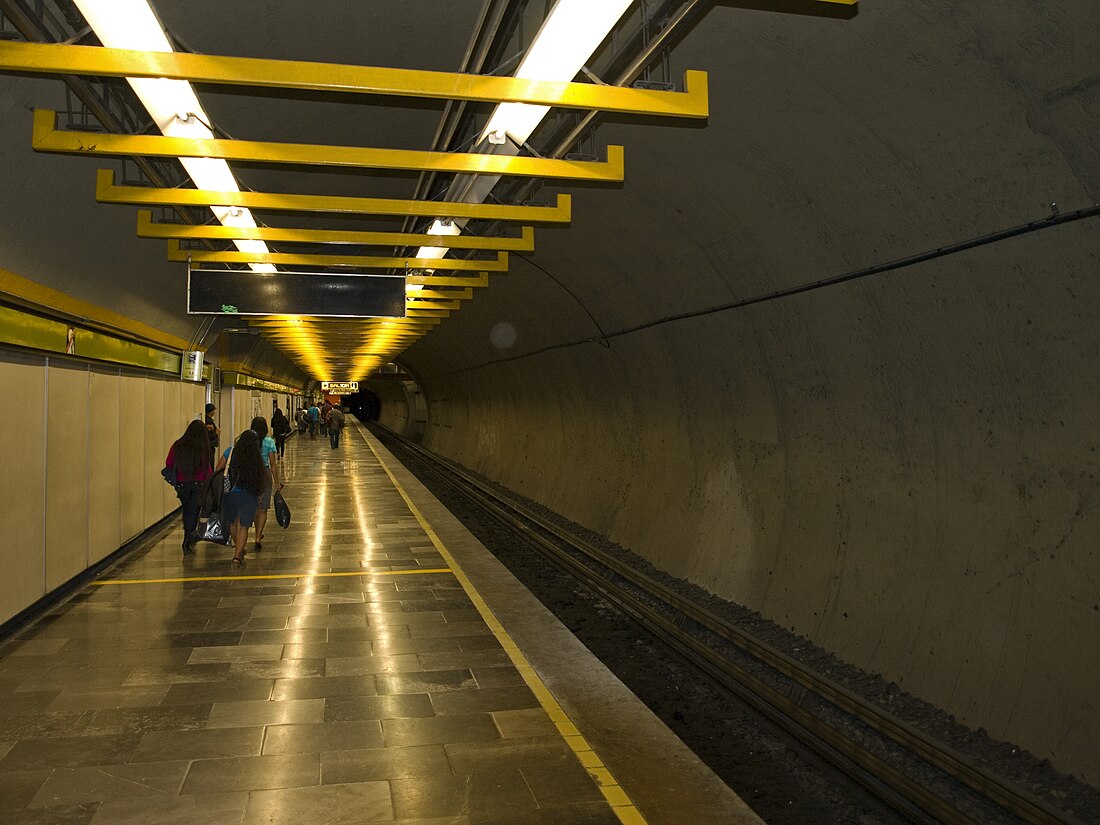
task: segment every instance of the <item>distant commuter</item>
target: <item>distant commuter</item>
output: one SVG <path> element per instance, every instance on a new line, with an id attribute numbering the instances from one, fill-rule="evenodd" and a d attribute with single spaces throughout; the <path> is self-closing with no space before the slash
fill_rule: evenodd
<path id="1" fill-rule="evenodd" d="M 250 429 L 240 433 L 233 447 L 227 448 L 218 461 L 217 470 L 227 466 L 232 490 L 222 496 L 222 514 L 229 526 L 235 549 L 233 564 L 243 565 L 249 531 L 255 518 L 264 482 L 263 477 L 266 473 L 260 453 L 260 441 L 255 432 Z"/>
<path id="2" fill-rule="evenodd" d="M 329 413 L 328 426 L 331 447 L 334 449 L 338 448 L 341 432 L 345 425 L 345 418 L 344 414 L 339 407 L 332 407 Z"/>
<path id="3" fill-rule="evenodd" d="M 212 457 L 217 455 L 220 442 L 220 431 L 212 415 L 217 407 L 212 403 L 207 403 L 205 407 L 205 425 L 209 440 Z"/>
<path id="4" fill-rule="evenodd" d="M 308 412 L 303 408 L 299 408 L 296 413 L 295 417 L 298 428 L 299 435 L 304 435 L 308 427 Z"/>
<path id="5" fill-rule="evenodd" d="M 194 419 L 188 425 L 183 435 L 172 444 L 166 457 L 165 466 L 175 474 L 176 490 L 181 503 L 184 534 L 182 549 L 184 554 L 192 553 L 204 486 L 212 475 L 212 456 L 207 428 L 203 422 Z"/>
<path id="6" fill-rule="evenodd" d="M 312 440 L 316 437 L 320 416 L 320 411 L 314 402 L 311 402 L 308 413 L 310 424 L 310 436 Z"/>
<path id="7" fill-rule="evenodd" d="M 286 440 L 292 430 L 289 420 L 284 414 L 281 409 L 277 408 L 271 420 L 271 427 L 280 460 L 284 457 Z"/>
<path id="8" fill-rule="evenodd" d="M 328 431 L 328 417 L 333 405 L 326 398 L 323 402 L 320 408 L 320 413 L 321 431 L 322 435 L 326 435 Z"/>

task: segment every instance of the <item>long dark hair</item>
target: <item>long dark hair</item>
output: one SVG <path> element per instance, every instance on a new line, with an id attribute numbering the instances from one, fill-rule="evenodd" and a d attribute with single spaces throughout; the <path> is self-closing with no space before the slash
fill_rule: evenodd
<path id="1" fill-rule="evenodd" d="M 266 421 L 263 417 L 258 416 L 253 418 L 249 428 L 254 432 L 255 432 L 260 442 L 268 435 L 268 425 Z"/>
<path id="2" fill-rule="evenodd" d="M 212 464 L 212 455 L 209 437 L 205 424 L 197 420 L 193 420 L 188 425 L 184 433 L 173 445 L 175 457 L 175 467 L 179 475 L 193 477 L 201 468 L 209 468 Z"/>
<path id="3" fill-rule="evenodd" d="M 235 442 L 230 459 L 230 480 L 233 485 L 258 495 L 261 493 L 263 485 L 263 473 L 267 470 L 263 465 L 256 433 L 251 429 L 243 431 Z"/>

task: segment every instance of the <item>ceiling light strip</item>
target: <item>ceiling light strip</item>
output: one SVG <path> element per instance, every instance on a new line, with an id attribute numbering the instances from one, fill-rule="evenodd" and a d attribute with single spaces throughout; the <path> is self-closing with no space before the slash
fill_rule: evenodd
<path id="1" fill-rule="evenodd" d="M 173 47 L 147 0 L 74 0 L 77 6 L 104 46 L 135 50 L 150 54 L 173 52 Z M 202 107 L 190 84 L 179 80 L 127 77 L 127 81 L 164 136 L 196 138 L 213 138 L 209 125 L 211 120 Z M 176 155 L 177 159 L 198 187 L 222 190 L 234 190 L 239 188 L 227 164 L 219 159 Z M 228 211 L 222 208 L 211 208 L 218 222 L 255 227 L 255 221 L 247 210 Z M 234 244 L 242 251 L 266 251 L 264 243 L 241 239 Z M 266 264 L 251 266 L 256 271 L 273 272 L 275 267 Z"/>

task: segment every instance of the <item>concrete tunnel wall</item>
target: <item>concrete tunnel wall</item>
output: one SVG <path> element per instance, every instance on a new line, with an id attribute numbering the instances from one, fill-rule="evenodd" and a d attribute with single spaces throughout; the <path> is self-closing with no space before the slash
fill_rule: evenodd
<path id="1" fill-rule="evenodd" d="M 1096 165 L 1077 137 L 1096 133 L 1096 85 L 1082 79 L 1097 26 L 1083 23 L 1089 3 L 1066 9 L 963 9 L 929 2 L 885 10 L 869 3 L 856 20 L 842 23 L 716 8 L 675 52 L 675 65 L 711 70 L 712 117 L 706 130 L 606 123 L 598 141 L 626 144 L 627 180 L 621 189 L 578 189 L 572 229 L 541 229 L 532 265 L 514 256 L 511 271 L 402 357 L 423 386 L 430 409 L 425 445 L 636 551 L 662 569 L 753 609 L 910 692 L 1093 783 L 1100 781 L 1100 594 L 1099 432 L 1100 242 L 1095 219 L 1051 229 L 855 283 L 663 325 L 597 343 L 551 348 L 615 330 L 879 263 L 1040 217 L 1052 199 L 1078 208 L 1096 200 Z M 517 330 L 515 345 L 497 350 L 489 339 L 500 323 Z"/>

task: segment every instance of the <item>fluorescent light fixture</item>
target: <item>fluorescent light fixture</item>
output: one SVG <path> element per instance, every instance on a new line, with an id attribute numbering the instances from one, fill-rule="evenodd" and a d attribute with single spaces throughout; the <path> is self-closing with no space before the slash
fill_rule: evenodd
<path id="1" fill-rule="evenodd" d="M 568 82 L 573 80 L 634 0 L 558 0 L 537 34 L 515 74 L 516 78 Z M 493 133 L 510 135 L 517 144 L 525 143 L 549 111 L 549 107 L 528 104 L 506 103 L 498 106 L 484 128 L 481 137 L 495 143 Z"/>
<path id="2" fill-rule="evenodd" d="M 451 219 L 437 219 L 433 221 L 425 233 L 431 235 L 439 235 L 456 236 L 461 233 L 460 227 Z M 449 250 L 443 247 L 426 247 L 420 247 L 416 254 L 417 258 L 443 258 Z M 406 285 L 406 294 L 415 294 L 423 290 L 423 285 Z"/>
<path id="3" fill-rule="evenodd" d="M 568 82 L 573 80 L 630 6 L 634 0 L 558 0 L 538 32 L 515 74 L 516 78 Z M 516 154 L 549 112 L 551 107 L 517 103 L 498 104 L 482 131 L 479 139 L 500 148 L 496 152 Z M 437 255 L 428 247 L 419 250 L 416 257 L 443 257 L 446 250 Z M 496 183 L 484 183 L 480 191 L 487 192 Z M 511 138 L 516 145 L 507 147 L 507 138 Z"/>
<path id="4" fill-rule="evenodd" d="M 436 218 L 425 232 L 429 235 L 448 236 L 456 236 L 460 234 L 461 230 L 454 222 L 448 219 L 446 220 Z M 424 253 L 423 257 L 437 258 L 441 258 L 445 256 L 449 250 L 444 247 L 421 247 L 417 254 L 420 258 L 420 253 Z"/>
<path id="5" fill-rule="evenodd" d="M 147 0 L 74 0 L 77 6 L 105 47 L 149 51 L 172 52 L 172 46 Z M 215 137 L 208 126 L 209 120 L 189 82 L 159 78 L 151 79 L 127 78 L 129 83 L 163 134 L 167 136 L 207 139 Z M 198 189 L 237 193 L 239 187 L 227 163 L 220 159 L 180 157 L 180 161 Z M 242 227 L 256 227 L 255 221 L 248 209 L 212 207 L 212 211 L 221 224 Z M 234 241 L 241 252 L 269 252 L 267 245 L 259 241 Z M 276 268 L 269 264 L 251 264 L 251 269 L 260 272 L 275 272 Z"/>

